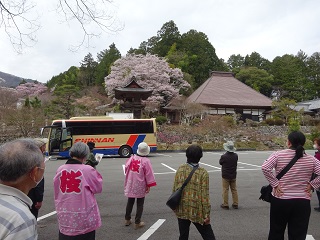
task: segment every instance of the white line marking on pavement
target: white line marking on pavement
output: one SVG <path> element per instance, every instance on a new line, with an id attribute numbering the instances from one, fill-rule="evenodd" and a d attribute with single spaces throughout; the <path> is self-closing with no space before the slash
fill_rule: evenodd
<path id="1" fill-rule="evenodd" d="M 124 175 L 126 175 L 125 172 L 125 165 L 122 165 Z"/>
<path id="2" fill-rule="evenodd" d="M 53 211 L 53 212 L 46 214 L 38 218 L 37 221 L 38 222 L 42 220 L 55 214 L 56 214 L 56 211 Z"/>
<path id="3" fill-rule="evenodd" d="M 176 170 L 167 165 L 163 163 L 161 163 L 162 165 L 166 167 L 175 172 L 176 172 Z"/>
<path id="4" fill-rule="evenodd" d="M 315 240 L 312 235 L 307 235 L 306 238 L 306 240 Z"/>
<path id="5" fill-rule="evenodd" d="M 156 153 L 156 155 L 159 155 L 169 157 L 173 157 L 170 155 L 162 154 Z"/>
<path id="6" fill-rule="evenodd" d="M 169 174 L 174 174 L 176 172 L 164 172 L 160 173 L 153 173 L 156 175 Z"/>
<path id="7" fill-rule="evenodd" d="M 215 155 L 222 155 L 224 153 L 214 152 L 205 152 L 207 153 Z"/>
<path id="8" fill-rule="evenodd" d="M 155 223 L 141 236 L 136 240 L 147 240 L 161 225 L 167 220 L 163 219 L 160 219 Z"/>
<path id="9" fill-rule="evenodd" d="M 222 169 L 220 167 L 216 167 L 211 165 L 200 162 L 201 165 L 209 166 L 210 167 L 218 169 Z"/>
<path id="10" fill-rule="evenodd" d="M 261 166 L 257 165 L 250 164 L 241 162 L 237 162 L 245 165 L 247 165 L 261 168 Z"/>

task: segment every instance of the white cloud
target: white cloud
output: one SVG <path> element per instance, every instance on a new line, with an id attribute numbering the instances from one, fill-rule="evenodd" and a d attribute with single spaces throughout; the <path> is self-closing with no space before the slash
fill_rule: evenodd
<path id="1" fill-rule="evenodd" d="M 175 22 L 181 34 L 193 29 L 205 33 L 216 50 L 218 57 L 227 60 L 231 54 L 240 54 L 244 56 L 255 51 L 270 60 L 284 54 L 295 54 L 301 49 L 309 55 L 320 50 L 320 33 L 318 25 L 320 21 L 320 1 L 314 0 L 219 0 L 207 0 L 197 1 L 193 0 L 177 1 L 168 0 L 158 1 L 138 0 L 134 1 L 124 0 L 115 0 L 112 10 L 116 10 L 118 18 L 124 23 L 124 29 L 116 34 L 103 34 L 100 38 L 93 40 L 91 48 L 82 48 L 75 53 L 68 50 L 71 45 L 80 42 L 83 36 L 83 32 L 73 24 L 61 24 L 53 11 L 54 1 L 42 1 L 38 4 L 42 27 L 37 34 L 38 42 L 33 48 L 24 48 L 25 52 L 21 55 L 17 55 L 0 27 L 0 71 L 10 73 L 21 77 L 35 79 L 45 82 L 74 65 L 79 66 L 85 55 L 91 52 L 95 58 L 97 53 L 109 47 L 113 42 L 123 55 L 132 47 L 137 48 L 141 42 L 157 34 L 163 24 L 171 20 Z"/>

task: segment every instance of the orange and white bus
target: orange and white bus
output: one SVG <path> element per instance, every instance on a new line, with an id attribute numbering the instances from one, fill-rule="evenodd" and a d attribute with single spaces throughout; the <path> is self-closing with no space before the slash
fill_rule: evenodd
<path id="1" fill-rule="evenodd" d="M 104 116 L 101 117 L 75 117 L 64 120 L 54 120 L 50 126 L 46 126 L 41 130 L 41 134 L 43 134 L 45 129 L 49 129 L 48 138 L 47 150 L 46 154 L 49 156 L 53 155 L 57 155 L 61 157 L 69 157 L 69 148 L 75 143 L 79 141 L 86 143 L 89 142 L 94 142 L 95 144 L 94 154 L 99 153 L 106 155 L 119 155 L 126 158 L 137 151 L 138 144 L 144 141 L 149 145 L 151 153 L 157 150 L 156 136 L 156 123 L 154 118 L 148 119 L 131 119 L 117 120 Z"/>

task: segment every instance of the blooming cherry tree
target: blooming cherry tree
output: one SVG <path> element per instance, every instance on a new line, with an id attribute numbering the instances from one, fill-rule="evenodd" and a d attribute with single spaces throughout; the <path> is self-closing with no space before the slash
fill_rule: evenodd
<path id="1" fill-rule="evenodd" d="M 28 83 L 21 84 L 16 87 L 16 90 L 21 97 L 30 96 L 30 97 L 37 96 L 38 96 L 47 91 L 47 87 L 40 83 L 26 82 Z"/>
<path id="2" fill-rule="evenodd" d="M 158 102 L 162 106 L 166 105 L 172 98 L 179 96 L 179 91 L 186 91 L 191 87 L 189 83 L 183 79 L 183 74 L 181 70 L 177 68 L 172 69 L 165 60 L 154 55 L 146 54 L 148 55 L 128 55 L 115 61 L 111 68 L 111 72 L 105 79 L 106 90 L 109 97 L 114 97 L 114 88 L 126 86 L 134 75 L 138 84 L 146 89 L 153 90 L 152 96 L 151 96 L 146 100 L 150 102 Z"/>

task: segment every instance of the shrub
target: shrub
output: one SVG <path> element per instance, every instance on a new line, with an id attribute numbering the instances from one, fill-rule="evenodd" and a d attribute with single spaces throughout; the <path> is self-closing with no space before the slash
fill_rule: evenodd
<path id="1" fill-rule="evenodd" d="M 289 133 L 293 131 L 299 131 L 300 129 L 300 121 L 297 119 L 290 118 L 288 122 L 288 131 Z"/>
<path id="2" fill-rule="evenodd" d="M 156 123 L 160 125 L 161 125 L 166 122 L 167 122 L 167 118 L 165 116 L 159 115 L 161 116 L 157 116 L 156 119 Z"/>

